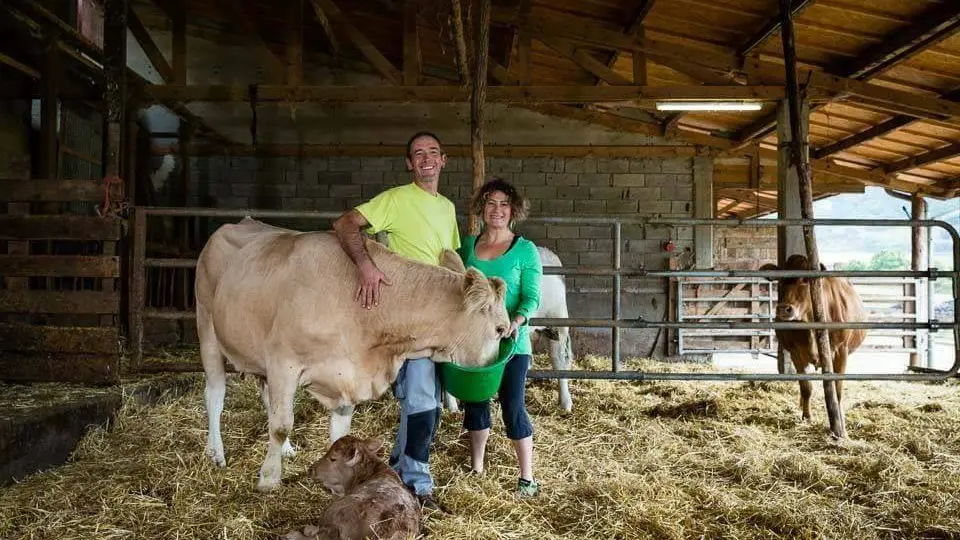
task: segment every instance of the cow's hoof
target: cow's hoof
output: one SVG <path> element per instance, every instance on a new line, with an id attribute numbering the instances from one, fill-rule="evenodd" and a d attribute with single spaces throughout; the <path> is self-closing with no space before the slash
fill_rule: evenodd
<path id="1" fill-rule="evenodd" d="M 273 491 L 278 487 L 280 483 L 279 479 L 265 478 L 261 476 L 256 487 L 257 491 L 264 493 L 267 493 Z"/>
<path id="2" fill-rule="evenodd" d="M 292 457 L 296 456 L 296 451 L 294 447 L 288 438 L 284 443 L 281 449 L 281 455 L 284 457 Z"/>
<path id="3" fill-rule="evenodd" d="M 226 465 L 226 461 L 223 452 L 211 448 L 207 448 L 206 453 L 207 457 L 218 467 L 223 469 Z"/>

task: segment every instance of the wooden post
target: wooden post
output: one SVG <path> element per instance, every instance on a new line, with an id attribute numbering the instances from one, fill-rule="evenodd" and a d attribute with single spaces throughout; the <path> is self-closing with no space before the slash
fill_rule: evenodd
<path id="1" fill-rule="evenodd" d="M 796 74 L 796 55 L 791 0 L 779 0 L 782 25 L 781 35 L 786 69 L 786 86 L 789 105 L 791 130 L 793 137 L 791 146 L 792 164 L 798 171 L 800 186 L 801 212 L 804 219 L 813 219 L 813 201 L 812 180 L 806 139 L 801 137 L 801 102 Z M 844 415 L 838 404 L 835 381 L 824 381 L 824 393 L 831 431 L 836 438 L 846 438 Z M 823 373 L 833 373 L 833 359 L 828 330 L 823 329 L 814 331 Z M 812 278 L 810 289 L 814 322 L 826 322 L 821 278 Z M 803 226 L 803 232 L 808 258 L 813 269 L 820 269 L 820 264 L 814 226 Z"/>
<path id="2" fill-rule="evenodd" d="M 463 17 L 460 0 L 452 0 L 452 8 L 456 43 L 457 57 L 457 63 L 460 71 L 461 83 L 465 85 L 469 84 L 471 79 L 466 44 L 464 29 Z"/>
<path id="3" fill-rule="evenodd" d="M 124 122 L 127 103 L 127 84 L 126 80 L 127 58 L 127 19 L 130 7 L 129 0 L 106 0 L 104 4 L 104 70 L 106 85 L 104 97 L 105 103 L 106 138 L 104 164 L 106 177 L 121 176 L 123 172 L 123 150 Z M 116 287 L 116 279 L 103 279 L 103 290 L 114 291 Z M 113 242 L 104 243 L 104 254 L 116 254 L 116 244 Z M 101 326 L 112 326 L 116 324 L 112 316 L 101 318 Z"/>
<path id="4" fill-rule="evenodd" d="M 646 86 L 648 83 L 646 55 L 642 52 L 636 50 L 632 52 L 632 59 L 633 81 L 636 86 Z M 640 41 L 645 41 L 645 29 L 641 26 L 636 35 L 637 39 Z"/>
<path id="5" fill-rule="evenodd" d="M 186 31 L 186 0 L 174 0 L 173 4 L 172 23 L 172 60 L 171 65 L 173 78 L 171 84 L 187 84 L 187 79 L 186 56 L 187 52 Z"/>
<path id="6" fill-rule="evenodd" d="M 287 29 L 288 33 L 285 52 L 285 84 L 292 86 L 300 86 L 303 81 L 303 7 L 302 0 L 292 0 L 287 7 Z"/>
<path id="7" fill-rule="evenodd" d="M 800 183 L 797 169 L 791 166 L 791 158 L 790 145 L 793 139 L 789 107 L 785 101 L 779 101 L 778 106 L 778 123 L 777 130 L 778 140 L 782 143 L 778 150 L 777 186 L 778 191 L 777 208 L 779 217 L 783 219 L 799 219 L 802 215 L 799 197 L 789 195 L 793 193 L 799 193 Z M 802 253 L 804 250 L 802 228 L 781 226 L 777 230 L 777 253 L 778 265 L 783 267 L 790 255 Z M 794 373 L 795 369 L 791 360 L 789 352 L 784 349 L 778 341 L 778 373 Z M 808 105 L 805 101 L 802 105 L 800 123 L 800 140 L 805 141 L 809 131 L 808 116 Z"/>
<path id="8" fill-rule="evenodd" d="M 57 128 L 58 120 L 58 99 L 61 73 L 59 48 L 56 37 L 52 36 L 45 45 L 44 56 L 43 76 L 41 80 L 41 134 L 39 143 L 40 149 L 39 178 L 44 179 L 55 180 L 59 178 L 59 141 Z"/>
<path id="9" fill-rule="evenodd" d="M 403 53 L 403 84 L 407 86 L 415 86 L 420 84 L 420 76 L 422 69 L 422 58 L 419 35 L 419 17 L 418 12 L 419 0 L 406 0 L 404 8 L 404 30 Z"/>
<path id="10" fill-rule="evenodd" d="M 929 228 L 914 226 L 911 230 L 911 269 L 917 271 L 927 269 L 927 247 Z M 917 314 L 917 322 L 925 319 L 921 316 L 926 313 L 926 279 L 914 279 L 909 289 L 915 299 L 907 303 L 904 312 Z M 917 351 L 910 354 L 910 366 L 926 366 L 927 349 L 925 341 L 931 337 L 916 330 L 910 344 Z M 928 207 L 925 200 L 919 194 L 914 194 L 911 199 L 911 215 L 913 220 L 926 220 Z"/>
<path id="11" fill-rule="evenodd" d="M 475 76 L 472 82 L 471 105 L 471 137 L 473 168 L 473 193 L 477 192 L 484 182 L 485 174 L 484 143 L 483 138 L 484 104 L 486 96 L 486 91 L 490 18 L 491 14 L 491 0 L 480 0 L 480 7 L 478 24 L 480 29 L 474 34 L 478 37 L 474 47 L 476 54 Z M 468 227 L 472 234 L 476 234 L 480 229 L 475 216 L 470 215 Z"/>
<path id="12" fill-rule="evenodd" d="M 713 193 L 713 162 L 712 158 L 699 157 L 693 158 L 694 202 L 694 213 L 696 218 L 710 219 L 714 217 L 715 208 Z M 695 226 L 694 231 L 695 265 L 696 269 L 708 269 L 714 267 L 713 254 L 713 238 L 714 230 L 713 226 L 707 225 L 705 226 Z"/>

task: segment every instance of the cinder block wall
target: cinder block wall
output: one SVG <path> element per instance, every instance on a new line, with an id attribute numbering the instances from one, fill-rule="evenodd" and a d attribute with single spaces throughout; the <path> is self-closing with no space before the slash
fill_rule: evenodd
<path id="1" fill-rule="evenodd" d="M 531 202 L 531 216 L 648 216 L 685 218 L 693 216 L 693 159 L 558 158 L 538 157 L 534 158 L 487 158 L 487 174 L 514 182 Z M 273 208 L 299 210 L 344 211 L 390 187 L 413 180 L 400 157 L 351 157 L 265 158 L 261 157 L 192 157 L 190 205 L 226 208 Z M 564 265 L 609 266 L 613 249 L 612 227 L 593 224 L 547 225 L 531 221 L 522 225 L 520 231 L 531 240 L 558 253 Z M 677 245 L 676 255 L 693 249 L 693 228 L 647 228 L 623 226 L 622 265 L 628 268 L 666 269 L 670 254 L 663 249 L 663 243 L 671 237 Z M 623 280 L 622 316 L 658 321 L 666 317 L 666 281 L 661 279 Z M 609 317 L 611 313 L 611 278 L 567 277 L 568 304 L 572 317 Z M 451 156 L 441 180 L 440 191 L 454 202 L 459 214 L 464 214 L 471 191 L 471 159 Z M 609 330 L 585 330 L 575 332 L 578 353 L 610 354 Z M 623 355 L 649 355 L 657 331 L 623 331 Z M 662 335 L 656 352 L 665 351 L 665 339 Z M 318 229 L 330 225 L 317 223 Z"/>

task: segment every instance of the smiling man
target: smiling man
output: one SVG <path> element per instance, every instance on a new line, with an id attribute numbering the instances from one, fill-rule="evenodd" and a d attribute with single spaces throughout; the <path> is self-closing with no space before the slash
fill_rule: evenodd
<path id="1" fill-rule="evenodd" d="M 444 249 L 455 250 L 461 245 L 453 202 L 438 193 L 439 176 L 447 161 L 437 136 L 428 132 L 418 132 L 411 137 L 407 145 L 406 166 L 413 175 L 413 182 L 389 189 L 342 215 L 334 224 L 340 243 L 357 266 L 359 278 L 356 299 L 367 309 L 373 309 L 378 305 L 381 294 L 389 294 L 390 279 L 373 262 L 366 251 L 360 231 L 366 228 L 371 234 L 386 231 L 390 250 L 403 256 L 437 266 Z M 399 371 L 393 391 L 401 404 L 400 425 L 389 462 L 404 483 L 416 495 L 424 509 L 439 510 L 438 506 L 432 495 L 433 479 L 429 469 L 429 452 L 440 416 L 441 394 L 438 376 L 433 362 L 429 358 L 407 359 Z"/>

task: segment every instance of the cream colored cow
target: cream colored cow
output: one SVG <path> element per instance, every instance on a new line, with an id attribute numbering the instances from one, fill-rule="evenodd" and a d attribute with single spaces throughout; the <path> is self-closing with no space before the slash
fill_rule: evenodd
<path id="1" fill-rule="evenodd" d="M 349 432 L 354 405 L 381 396 L 395 379 L 405 358 L 430 357 L 437 362 L 451 361 L 463 365 L 486 365 L 495 359 L 501 337 L 510 326 L 503 304 L 504 281 L 485 277 L 475 270 L 466 271 L 454 252 L 444 253 L 444 266 L 432 266 L 401 257 L 370 240 L 366 246 L 371 257 L 391 281 L 376 309 L 366 310 L 356 301 L 357 271 L 332 232 L 294 232 L 246 218 L 239 223 L 224 225 L 212 235 L 198 259 L 196 286 L 197 324 L 206 379 L 205 398 L 209 424 L 207 454 L 220 467 L 226 464 L 220 427 L 225 391 L 225 357 L 238 372 L 258 375 L 268 416 L 269 441 L 257 488 L 264 491 L 274 488 L 281 480 L 282 456 L 294 454 L 289 438 L 293 425 L 293 402 L 296 389 L 302 386 L 330 412 L 331 443 Z"/>

